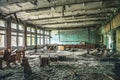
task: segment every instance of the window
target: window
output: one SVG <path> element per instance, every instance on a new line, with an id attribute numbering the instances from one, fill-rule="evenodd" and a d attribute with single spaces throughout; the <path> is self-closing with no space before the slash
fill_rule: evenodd
<path id="1" fill-rule="evenodd" d="M 32 45 L 35 45 L 35 34 L 32 34 Z"/>
<path id="2" fill-rule="evenodd" d="M 45 31 L 45 44 L 49 44 L 50 43 L 49 41 L 50 37 L 49 39 L 50 34 L 49 36 L 49 31 Z"/>
<path id="3" fill-rule="evenodd" d="M 43 34 L 43 30 L 40 30 L 40 33 Z"/>
<path id="4" fill-rule="evenodd" d="M 37 44 L 40 45 L 41 43 L 41 41 L 39 40 L 41 40 L 39 35 L 38 37 L 37 35 Z"/>
<path id="5" fill-rule="evenodd" d="M 5 33 L 6 35 L 5 29 L 6 31 L 5 26 L 5 21 L 1 20 L 0 21 L 0 47 L 5 47 Z"/>
<path id="6" fill-rule="evenodd" d="M 25 26 L 18 24 L 20 25 L 14 24 L 16 23 L 11 23 L 11 32 L 12 30 L 11 35 L 11 46 L 14 47 L 19 47 L 24 46 L 23 42 L 24 44 L 24 38 L 23 40 L 24 36 L 23 38 L 24 34 L 23 35 L 24 27 Z"/>
<path id="7" fill-rule="evenodd" d="M 35 28 L 31 28 L 31 32 L 35 32 Z"/>
<path id="8" fill-rule="evenodd" d="M 49 36 L 45 36 L 45 44 L 49 44 Z"/>
<path id="9" fill-rule="evenodd" d="M 24 26 L 23 25 L 19 25 L 19 30 L 24 30 Z"/>
<path id="10" fill-rule="evenodd" d="M 49 31 L 45 31 L 45 35 L 49 35 Z"/>
<path id="11" fill-rule="evenodd" d="M 11 23 L 11 28 L 13 29 L 17 29 L 17 25 L 15 23 Z"/>
<path id="12" fill-rule="evenodd" d="M 27 46 L 35 46 L 35 35 L 36 31 L 35 33 L 35 28 L 29 27 L 27 27 Z"/>
<path id="13" fill-rule="evenodd" d="M 39 29 L 37 29 L 37 45 L 40 45 L 41 43 L 40 35 L 42 34 L 40 34 L 41 30 Z"/>
<path id="14" fill-rule="evenodd" d="M 5 45 L 5 35 L 0 35 L 0 47 L 4 47 Z"/>
<path id="15" fill-rule="evenodd" d="M 29 27 L 27 27 L 27 31 L 30 32 L 31 30 L 31 28 Z"/>
<path id="16" fill-rule="evenodd" d="M 11 43 L 12 47 L 16 47 L 17 45 L 17 36 L 11 36 Z"/>
<path id="17" fill-rule="evenodd" d="M 0 25 L 1 27 L 5 27 L 5 21 L 1 20 L 0 21 Z"/>
<path id="18" fill-rule="evenodd" d="M 41 45 L 43 45 L 43 35 L 41 35 Z"/>
<path id="19" fill-rule="evenodd" d="M 27 38 L 27 45 L 30 46 L 31 44 L 31 38 L 28 33 Z"/>
<path id="20" fill-rule="evenodd" d="M 23 33 L 19 33 L 18 36 L 18 46 L 23 46 L 24 44 L 23 45 L 24 41 L 24 36 L 23 38 L 24 34 Z"/>
<path id="21" fill-rule="evenodd" d="M 24 44 L 23 38 L 24 37 L 19 36 L 18 39 L 18 46 L 23 46 L 24 45 L 23 42 Z"/>

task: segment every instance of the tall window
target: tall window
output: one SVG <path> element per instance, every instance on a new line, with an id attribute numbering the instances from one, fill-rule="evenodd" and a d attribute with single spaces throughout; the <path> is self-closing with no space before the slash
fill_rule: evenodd
<path id="1" fill-rule="evenodd" d="M 6 30 L 5 25 L 5 21 L 1 20 L 0 21 L 0 47 L 5 47 L 5 33 L 6 35 L 5 28 Z"/>
<path id="2" fill-rule="evenodd" d="M 49 44 L 50 34 L 49 36 L 49 31 L 45 31 L 45 44 Z"/>
<path id="3" fill-rule="evenodd" d="M 40 35 L 41 33 L 40 38 L 41 45 L 43 45 L 43 30 L 40 30 Z"/>
<path id="4" fill-rule="evenodd" d="M 39 29 L 37 29 L 37 45 L 41 45 L 41 40 L 40 36 L 41 34 L 41 30 Z"/>
<path id="5" fill-rule="evenodd" d="M 41 35 L 41 45 L 43 45 L 43 35 Z"/>
<path id="6" fill-rule="evenodd" d="M 45 44 L 49 44 L 49 36 L 45 36 Z"/>
<path id="7" fill-rule="evenodd" d="M 11 31 L 12 29 L 11 36 L 11 46 L 14 47 L 20 47 L 24 45 L 23 42 L 24 44 L 24 37 L 23 39 L 24 33 L 23 35 L 24 27 L 25 26 L 18 24 L 20 25 L 14 24 L 16 23 L 11 23 Z"/>
<path id="8" fill-rule="evenodd" d="M 27 27 L 27 46 L 35 46 L 35 35 L 36 31 L 35 33 L 35 28 L 29 27 Z"/>

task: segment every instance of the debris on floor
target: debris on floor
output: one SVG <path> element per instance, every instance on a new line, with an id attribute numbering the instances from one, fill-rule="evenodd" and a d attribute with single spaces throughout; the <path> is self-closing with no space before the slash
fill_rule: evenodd
<path id="1" fill-rule="evenodd" d="M 10 68 L 6 68 L 2 71 L 7 73 L 6 74 L 5 77 L 1 77 L 1 80 L 120 80 L 119 76 L 115 73 L 116 71 L 115 67 L 115 63 L 110 61 L 100 61 L 100 59 L 96 59 L 98 58 L 94 56 L 89 54 L 80 54 L 80 52 L 78 51 L 76 52 L 67 52 L 66 55 L 66 57 L 64 52 L 61 53 L 61 55 L 56 53 L 45 54 L 39 54 L 41 55 L 35 54 L 39 56 L 31 55 L 30 56 L 31 57 L 30 59 L 28 55 L 27 57 L 32 71 L 32 74 L 27 77 L 25 77 L 24 70 L 23 66 L 19 65 L 13 66 Z M 47 63 L 50 63 L 48 64 L 44 63 L 44 60 L 42 60 L 43 62 L 41 63 L 42 56 L 43 58 L 46 56 L 47 56 Z M 56 60 L 51 60 L 51 59 L 55 59 Z M 45 66 L 40 66 L 43 65 Z M 41 56 L 41 60 L 40 58 Z M 10 72 L 10 76 L 9 74 Z M 46 62 L 46 59 L 45 60 Z M 44 55 L 44 57 L 43 56 Z"/>

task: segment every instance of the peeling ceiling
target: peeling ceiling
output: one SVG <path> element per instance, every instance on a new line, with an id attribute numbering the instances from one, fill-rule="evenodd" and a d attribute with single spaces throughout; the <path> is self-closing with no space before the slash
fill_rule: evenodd
<path id="1" fill-rule="evenodd" d="M 37 26 L 44 27 L 42 28 L 56 29 L 61 28 L 59 29 L 70 28 L 92 27 L 99 27 L 107 21 L 110 17 L 112 15 L 117 11 L 120 6 L 120 0 L 0 0 L 0 12 L 3 16 L 7 17 L 11 16 L 15 14 L 17 19 L 27 23 L 33 24 Z"/>

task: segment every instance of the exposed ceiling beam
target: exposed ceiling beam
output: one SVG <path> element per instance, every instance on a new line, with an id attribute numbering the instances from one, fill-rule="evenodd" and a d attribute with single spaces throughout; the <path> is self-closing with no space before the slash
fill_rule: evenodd
<path id="1" fill-rule="evenodd" d="M 59 23 L 57 24 L 62 23 L 69 23 L 78 22 L 82 21 L 80 22 L 91 21 L 106 21 L 108 19 L 106 18 L 91 18 L 85 19 L 87 18 L 83 19 L 73 19 L 69 20 L 71 19 L 67 20 L 58 20 L 46 21 L 32 21 L 30 22 L 29 20 L 29 23 L 38 24 L 42 24 L 40 25 L 44 24 L 42 25 L 46 24 L 50 24 L 54 23 L 52 24 Z"/>
<path id="2" fill-rule="evenodd" d="M 21 3 L 30 2 L 34 0 L 0 0 L 0 6 L 4 6 L 12 4 L 17 4 Z"/>
<path id="3" fill-rule="evenodd" d="M 58 24 L 62 24 L 65 25 L 63 24 L 75 23 L 83 23 L 81 24 L 85 23 L 85 25 L 88 21 L 88 23 L 97 22 L 101 23 L 105 20 L 87 20 L 85 21 L 77 21 L 65 22 L 61 22 L 49 23 L 44 23 L 46 24 L 42 23 L 37 23 L 38 26 L 38 24 L 43 25 L 51 25 Z M 34 22 L 33 24 L 35 24 Z"/>
<path id="4" fill-rule="evenodd" d="M 67 3 L 69 4 L 64 4 L 56 6 L 54 6 L 44 7 L 31 9 L 21 10 L 13 12 L 10 13 L 5 16 L 10 15 L 16 13 L 22 12 L 26 11 L 24 12 L 32 12 L 36 11 L 47 10 L 51 9 L 51 7 L 58 7 L 66 5 L 73 5 L 80 4 L 87 3 L 100 2 L 100 0 L 98 1 L 94 0 L 96 1 L 92 0 L 94 1 L 90 1 L 84 2 L 85 1 L 78 3 L 73 3 L 71 4 Z M 97 8 L 93 8 L 93 9 L 97 9 L 108 8 L 116 8 L 120 5 L 107 5 L 105 6 L 101 6 Z M 105 1 L 109 2 L 109 0 L 105 0 L 104 3 Z M 82 9 L 80 10 L 84 10 L 86 9 Z"/>
<path id="5" fill-rule="evenodd" d="M 97 23 L 91 24 L 90 23 L 86 25 L 71 25 L 73 26 L 70 25 L 66 26 L 56 25 L 54 25 L 58 27 L 51 26 L 53 25 L 47 25 L 49 26 L 45 25 L 47 26 L 42 26 L 42 28 L 51 29 L 64 29 L 77 28 L 83 28 L 87 27 L 85 28 L 89 27 L 87 28 L 91 27 L 95 28 L 96 27 L 101 27 L 101 24 L 99 23 Z"/>
<path id="6" fill-rule="evenodd" d="M 62 19 L 67 18 L 73 17 L 75 18 L 79 18 L 83 19 L 81 18 L 85 16 L 89 18 L 100 17 L 109 17 L 112 12 L 111 13 L 107 12 L 102 12 L 100 13 L 96 13 L 92 14 L 86 13 L 88 14 L 84 14 L 70 15 L 62 17 L 55 17 L 45 18 L 31 19 L 23 20 L 26 21 L 31 21 L 42 20 L 55 19 L 64 18 Z"/>
<path id="7" fill-rule="evenodd" d="M 100 24 L 97 24 L 95 25 L 83 26 L 79 27 L 81 26 L 71 27 L 63 27 L 65 28 L 60 27 L 54 28 L 46 28 L 46 30 L 67 30 L 78 29 L 91 28 L 97 28 L 101 26 Z"/>
<path id="8" fill-rule="evenodd" d="M 64 18 L 65 17 L 59 18 L 61 17 L 56 17 L 45 19 L 47 18 L 41 19 L 36 19 L 24 20 L 28 22 L 31 21 L 43 21 L 47 20 L 45 21 L 58 20 L 67 20 L 80 19 L 84 19 L 95 18 L 99 19 L 100 18 L 106 18 L 104 19 L 108 18 L 107 14 L 106 16 L 84 16 L 76 17 L 72 16 Z"/>
<path id="9" fill-rule="evenodd" d="M 101 20 L 105 19 L 106 21 L 107 17 L 94 17 L 88 18 L 86 17 L 82 18 L 78 18 L 80 17 L 76 18 L 71 17 L 69 18 L 60 18 L 54 19 L 42 20 L 29 21 L 26 22 L 43 22 L 41 23 L 46 22 L 57 22 L 61 21 L 65 22 L 70 21 L 76 21 L 74 20 L 78 21 L 89 20 Z"/>
<path id="10" fill-rule="evenodd" d="M 98 1 L 94 0 L 86 0 L 88 1 L 84 1 L 76 3 L 75 2 L 71 3 L 64 4 L 58 5 L 54 6 L 56 5 L 51 6 L 38 8 L 34 9 L 31 9 L 23 10 L 27 12 L 27 11 L 30 12 L 38 11 L 41 10 L 39 11 L 44 10 L 48 10 L 52 8 L 50 7 L 52 7 L 56 8 L 61 6 L 62 7 L 66 5 L 70 5 L 69 6 L 78 4 L 82 4 L 85 3 L 83 4 L 96 2 L 101 2 L 101 0 L 96 0 Z M 107 4 L 109 5 L 97 7 L 100 9 L 105 8 L 109 8 L 118 7 L 120 5 L 111 5 Z M 103 0 L 103 2 L 109 2 L 111 0 Z M 92 8 L 95 9 L 97 8 Z M 114 1 L 113 0 L 113 2 L 114 2 Z M 85 10 L 85 9 L 84 8 L 84 10 Z"/>

